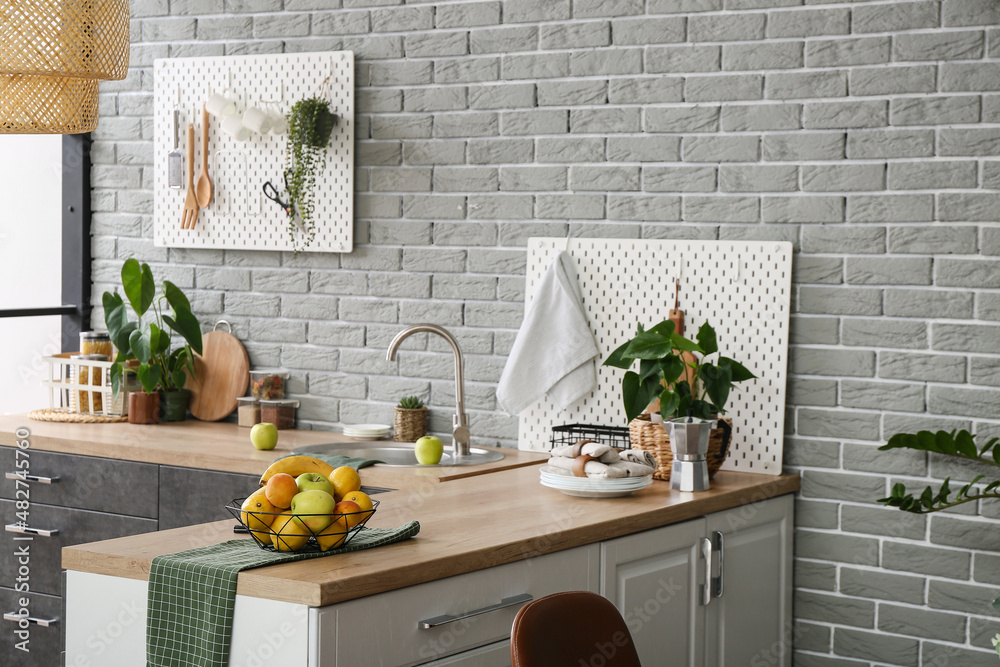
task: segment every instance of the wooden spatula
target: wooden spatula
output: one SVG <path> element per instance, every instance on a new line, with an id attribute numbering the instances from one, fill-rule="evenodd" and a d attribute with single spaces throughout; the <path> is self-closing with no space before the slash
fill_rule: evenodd
<path id="1" fill-rule="evenodd" d="M 182 225 L 182 229 L 193 229 L 197 220 L 199 209 L 194 184 L 194 124 L 189 122 L 187 130 L 187 194 L 183 214 Z"/>
<path id="2" fill-rule="evenodd" d="M 202 140 L 201 144 L 202 152 L 202 159 L 201 170 L 197 182 L 196 191 L 197 203 L 202 208 L 207 208 L 211 202 L 213 191 L 213 185 L 208 172 L 208 149 L 209 127 L 209 115 L 203 104 L 202 117 Z"/>

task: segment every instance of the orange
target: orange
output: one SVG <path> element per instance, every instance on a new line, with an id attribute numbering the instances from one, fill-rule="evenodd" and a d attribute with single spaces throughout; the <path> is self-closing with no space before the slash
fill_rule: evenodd
<path id="1" fill-rule="evenodd" d="M 280 551 L 296 551 L 301 548 L 307 543 L 311 533 L 301 522 L 298 518 L 289 511 L 285 511 L 276 517 L 272 525 L 273 539 L 274 546 Z"/>
<path id="2" fill-rule="evenodd" d="M 360 476 L 356 470 L 348 466 L 342 466 L 337 468 L 331 473 L 329 478 L 335 489 L 335 497 L 339 502 L 348 493 L 360 490 L 361 486 Z"/>
<path id="3" fill-rule="evenodd" d="M 296 478 L 286 473 L 278 473 L 270 478 L 264 488 L 266 499 L 276 508 L 284 510 L 290 508 L 292 498 L 299 492 L 296 480 Z"/>
<path id="4" fill-rule="evenodd" d="M 365 493 L 361 491 L 353 491 L 344 495 L 343 501 L 350 501 L 356 503 L 359 507 L 362 514 L 355 515 L 354 517 L 350 517 L 354 523 L 348 523 L 350 528 L 372 515 L 373 503 L 370 497 Z"/>

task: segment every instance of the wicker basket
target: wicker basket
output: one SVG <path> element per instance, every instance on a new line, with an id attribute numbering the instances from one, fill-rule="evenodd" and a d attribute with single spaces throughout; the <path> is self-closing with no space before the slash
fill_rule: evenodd
<path id="1" fill-rule="evenodd" d="M 129 0 L 90 0 L 86 2 L 67 2 L 63 0 L 21 0 L 0 4 L 0 72 L 6 74 L 37 75 L 108 80 L 124 79 L 128 70 L 129 48 Z"/>
<path id="2" fill-rule="evenodd" d="M 410 409 L 395 407 L 394 432 L 393 440 L 400 442 L 415 442 L 420 438 L 427 434 L 427 408 L 423 407 L 415 409 Z"/>
<path id="3" fill-rule="evenodd" d="M 649 420 L 649 414 L 642 414 L 630 423 L 629 427 L 631 444 L 633 448 L 653 453 L 658 465 L 653 474 L 654 479 L 666 481 L 670 480 L 673 456 L 670 444 L 669 434 L 662 423 L 655 423 Z M 724 456 L 720 458 L 724 431 L 720 428 L 714 428 L 710 434 L 707 458 L 709 477 L 713 477 L 720 469 L 729 451 L 728 447 Z M 729 418 L 722 418 L 731 427 L 733 421 Z"/>
<path id="4" fill-rule="evenodd" d="M 74 134 L 91 131 L 96 128 L 98 121 L 98 83 L 97 79 L 28 75 L 10 75 L 0 74 L 0 133 L 32 134 L 47 133 Z"/>

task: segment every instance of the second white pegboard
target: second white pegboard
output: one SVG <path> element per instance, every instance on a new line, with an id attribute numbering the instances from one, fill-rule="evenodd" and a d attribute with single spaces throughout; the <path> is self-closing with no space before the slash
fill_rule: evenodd
<path id="1" fill-rule="evenodd" d="M 573 258 L 585 308 L 601 354 L 599 364 L 620 345 L 634 336 L 638 322 L 648 327 L 666 319 L 674 301 L 674 280 L 680 280 L 680 308 L 685 311 L 686 336 L 692 337 L 706 320 L 716 330 L 721 353 L 743 363 L 758 378 L 738 385 L 730 396 L 726 414 L 734 419 L 733 448 L 722 469 L 771 474 L 781 473 L 791 278 L 792 247 L 790 243 L 537 238 L 528 240 L 527 299 L 531 297 L 541 277 L 557 254 L 565 248 Z M 597 390 L 562 412 L 544 398 L 521 414 L 519 422 L 519 447 L 526 449 L 548 449 L 552 425 L 575 423 L 621 426 L 627 425 L 621 398 L 622 369 L 599 366 Z"/>
<path id="2" fill-rule="evenodd" d="M 274 108 L 285 114 L 297 100 L 319 95 L 328 78 L 331 107 L 338 117 L 327 151 L 327 162 L 316 178 L 315 209 L 316 236 L 306 251 L 351 252 L 353 245 L 354 60 L 352 51 L 201 58 L 158 59 L 154 62 L 155 94 L 154 156 L 154 241 L 157 246 L 278 250 L 291 250 L 295 247 L 288 233 L 288 218 L 278 205 L 263 195 L 263 184 L 268 181 L 284 191 L 282 175 L 286 162 L 286 136 L 252 134 L 249 140 L 241 143 L 221 130 L 221 122 L 213 117 L 209 124 L 209 171 L 215 188 L 212 203 L 200 212 L 194 229 L 180 229 L 186 190 L 168 188 L 167 156 L 173 148 L 172 110 L 180 110 L 180 143 L 187 170 L 186 129 L 189 122 L 195 125 L 195 179 L 199 176 L 201 163 L 201 106 L 212 93 L 224 93 L 238 101 L 240 113 L 248 107 Z"/>

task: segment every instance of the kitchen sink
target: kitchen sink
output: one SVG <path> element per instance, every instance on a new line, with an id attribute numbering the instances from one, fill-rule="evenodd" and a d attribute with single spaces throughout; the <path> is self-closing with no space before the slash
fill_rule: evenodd
<path id="1" fill-rule="evenodd" d="M 317 444 L 300 447 L 292 451 L 297 454 L 321 454 L 334 456 L 338 455 L 379 460 L 382 465 L 394 467 L 425 467 L 416 462 L 414 454 L 414 443 L 399 443 L 383 441 L 361 441 L 352 443 L 338 442 Z M 504 458 L 504 452 L 472 447 L 469 455 L 456 459 L 448 450 L 448 445 L 441 459 L 440 466 L 468 466 L 498 461 Z"/>

